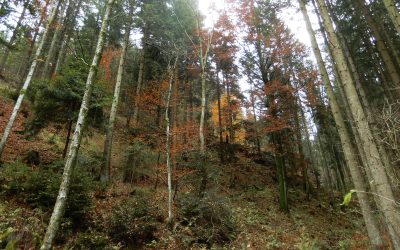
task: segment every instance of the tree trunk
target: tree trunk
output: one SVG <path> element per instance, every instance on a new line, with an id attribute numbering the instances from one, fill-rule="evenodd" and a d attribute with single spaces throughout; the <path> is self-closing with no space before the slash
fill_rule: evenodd
<path id="1" fill-rule="evenodd" d="M 44 32 L 42 38 L 36 51 L 35 57 L 30 67 L 28 75 L 21 90 L 18 98 L 15 105 L 10 118 L 4 131 L 4 133 L 0 142 L 0 159 L 5 147 L 5 145 L 11 131 L 19 110 L 20 108 L 26 92 L 31 82 L 33 75 L 35 72 L 38 61 L 41 55 L 44 43 L 46 40 L 52 23 L 56 16 L 58 7 L 60 5 L 56 5 L 53 9 L 50 17 L 49 18 Z"/>
<path id="2" fill-rule="evenodd" d="M 116 118 L 120 95 L 121 89 L 122 77 L 124 70 L 124 66 L 126 55 L 127 49 L 129 42 L 130 24 L 127 24 L 125 31 L 125 36 L 121 52 L 118 69 L 117 76 L 112 104 L 109 121 L 107 128 L 106 137 L 104 145 L 103 157 L 104 159 L 100 172 L 100 178 L 101 182 L 106 182 L 110 181 L 111 175 L 111 162 L 112 142 L 113 138 L 114 126 Z"/>
<path id="3" fill-rule="evenodd" d="M 52 67 L 53 59 L 58 48 L 57 47 L 60 35 L 62 30 L 62 26 L 61 26 L 65 19 L 65 12 L 64 14 L 67 5 L 67 1 L 64 1 L 59 12 L 58 18 L 57 18 L 55 26 L 56 26 L 54 32 L 52 39 L 44 65 L 44 66 L 41 77 L 43 79 L 47 78 L 49 76 L 49 72 Z"/>
<path id="4" fill-rule="evenodd" d="M 72 36 L 73 30 L 75 26 L 77 20 L 77 16 L 81 7 L 82 3 L 82 0 L 78 0 L 78 2 L 74 1 L 75 5 L 70 7 L 72 8 L 71 12 L 67 11 L 66 24 L 65 22 L 63 33 L 62 31 L 60 49 L 58 53 L 55 67 L 54 72 L 55 75 L 59 74 L 61 70 L 62 65 L 64 62 L 66 56 L 67 46 Z"/>
<path id="5" fill-rule="evenodd" d="M 133 123 L 136 128 L 138 120 L 139 102 L 139 98 L 143 82 L 144 73 L 145 57 L 146 50 L 148 39 L 148 33 L 145 28 L 144 34 L 143 37 L 143 43 L 142 47 L 143 47 L 141 52 L 139 62 L 140 60 L 138 78 L 137 82 L 135 99 L 134 104 Z"/>
<path id="6" fill-rule="evenodd" d="M 172 210 L 173 195 L 172 184 L 172 170 L 170 160 L 170 125 L 169 112 L 170 104 L 172 89 L 174 74 L 174 68 L 175 70 L 177 65 L 178 59 L 178 57 L 176 57 L 173 69 L 169 67 L 168 71 L 169 71 L 170 76 L 169 83 L 169 87 L 167 96 L 167 100 L 165 113 L 166 127 L 166 159 L 168 180 L 168 221 L 171 221 L 173 217 Z"/>
<path id="7" fill-rule="evenodd" d="M 112 6 L 115 0 L 108 0 L 107 6 L 99 35 L 98 41 L 95 54 L 90 68 L 86 84 L 86 87 L 76 125 L 75 130 L 66 160 L 62 180 L 57 198 L 43 242 L 40 250 L 48 250 L 52 248 L 53 241 L 56 235 L 65 209 L 67 197 L 69 189 L 70 181 L 73 170 L 75 160 L 79 149 L 82 136 L 83 128 L 89 108 L 89 104 L 92 93 L 93 85 L 103 48 Z"/>
<path id="8" fill-rule="evenodd" d="M 73 124 L 73 120 L 71 118 L 68 123 L 67 132 L 66 140 L 65 145 L 63 150 L 63 154 L 62 156 L 64 160 L 65 158 L 67 153 L 70 140 L 70 136 Z"/>
<path id="9" fill-rule="evenodd" d="M 218 67 L 216 73 L 217 89 L 217 93 L 218 111 L 218 119 L 219 137 L 220 156 L 220 161 L 223 165 L 224 163 L 224 152 L 223 133 L 222 127 L 221 108 L 221 94 L 219 76 L 219 72 Z"/>
<path id="10" fill-rule="evenodd" d="M 398 34 L 400 34 L 400 16 L 399 12 L 396 7 L 394 0 L 383 0 L 384 5 L 388 12 L 390 18 Z"/>
<path id="11" fill-rule="evenodd" d="M 372 180 L 376 188 L 376 195 L 380 197 L 377 199 L 381 210 L 388 223 L 388 227 L 395 232 L 395 235 L 400 235 L 400 216 L 398 212 L 398 207 L 395 201 L 392 189 L 380 155 L 376 143 L 375 143 L 365 114 L 361 104 L 349 70 L 347 66 L 345 56 L 335 33 L 325 2 L 322 0 L 317 0 L 318 5 L 328 37 L 332 45 L 333 51 L 333 59 L 337 64 L 346 96 L 349 102 L 350 107 L 355 123 L 357 131 L 359 132 L 361 141 L 360 150 L 364 150 L 372 176 Z M 392 242 L 397 242 L 397 237 L 392 237 Z"/>
<path id="12" fill-rule="evenodd" d="M 25 16 L 25 13 L 28 5 L 30 1 L 28 0 L 23 3 L 23 9 L 15 27 L 15 28 L 9 41 L 9 45 L 13 46 L 18 34 L 20 27 Z M 0 65 L 0 75 L 2 74 L 7 60 L 10 52 L 10 49 L 7 47 L 5 47 L 5 51 L 3 57 L 1 58 Z"/>
<path id="13" fill-rule="evenodd" d="M 346 162 L 350 170 L 355 188 L 362 191 L 366 190 L 365 180 L 363 179 L 356 155 L 351 144 L 350 136 L 346 128 L 344 120 L 332 87 L 330 83 L 329 76 L 325 67 L 318 45 L 306 8 L 304 0 L 299 0 L 300 4 L 312 45 L 313 51 L 317 61 L 318 65 L 329 100 L 332 112 L 340 138 L 344 153 Z M 368 201 L 368 196 L 364 193 L 357 193 L 357 194 L 369 237 L 374 248 L 379 249 L 384 246 L 375 218 L 373 216 L 371 207 Z M 326 15 L 323 19 L 328 19 L 326 9 L 324 13 Z M 322 0 L 318 0 L 320 5 Z"/>
<path id="14" fill-rule="evenodd" d="M 381 56 L 392 82 L 395 87 L 400 87 L 400 75 L 387 49 L 380 31 L 379 30 L 368 9 L 365 4 L 364 0 L 355 0 L 355 4 L 357 8 L 358 8 L 365 18 L 370 29 L 373 37 L 375 38 L 377 50 Z"/>

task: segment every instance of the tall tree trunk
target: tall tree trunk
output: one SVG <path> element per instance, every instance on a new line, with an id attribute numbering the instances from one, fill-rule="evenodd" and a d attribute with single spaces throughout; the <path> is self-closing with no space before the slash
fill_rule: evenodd
<path id="1" fill-rule="evenodd" d="M 126 55 L 127 50 L 129 43 L 130 24 L 126 24 L 125 34 L 120 57 L 114 93 L 108 126 L 107 125 L 106 139 L 105 139 L 103 155 L 104 161 L 101 167 L 100 174 L 100 180 L 103 182 L 109 182 L 111 177 L 111 160 L 112 144 L 114 128 L 117 112 L 119 101 L 120 94 L 121 90 L 122 77 L 124 70 L 124 66 Z"/>
<path id="2" fill-rule="evenodd" d="M 0 142 L 0 159 L 5 147 L 5 145 L 11 131 L 19 110 L 20 108 L 26 92 L 30 84 L 38 62 L 38 60 L 41 55 L 44 43 L 46 41 L 51 25 L 56 17 L 57 11 L 59 4 L 53 8 L 50 18 L 49 18 L 44 32 L 42 38 L 36 51 L 35 57 L 30 67 L 28 75 L 20 92 L 10 118 L 7 124 Z"/>
<path id="3" fill-rule="evenodd" d="M 9 43 L 9 45 L 13 46 L 15 41 L 17 38 L 18 33 L 20 29 L 20 27 L 25 16 L 25 13 L 30 1 L 28 0 L 26 0 L 23 4 L 23 8 L 16 25 L 14 29 L 11 37 L 8 43 Z M 0 75 L 2 74 L 6 63 L 10 52 L 10 48 L 6 47 L 5 46 L 5 51 L 0 61 Z"/>
<path id="4" fill-rule="evenodd" d="M 400 34 L 400 16 L 399 11 L 396 7 L 395 1 L 393 0 L 383 0 L 384 5 L 388 12 L 390 18 L 398 34 Z"/>
<path id="5" fill-rule="evenodd" d="M 55 24 L 54 34 L 53 35 L 45 62 L 41 77 L 43 79 L 47 78 L 49 76 L 49 72 L 50 70 L 53 66 L 53 59 L 55 55 L 56 50 L 58 49 L 57 47 L 60 35 L 61 35 L 62 29 L 62 23 L 64 22 L 65 18 L 65 12 L 64 14 L 67 5 L 67 1 L 64 1 L 62 5 L 61 6 L 58 17 Z"/>
<path id="6" fill-rule="evenodd" d="M 168 90 L 166 107 L 165 111 L 166 131 L 166 159 L 167 171 L 168 193 L 168 221 L 171 221 L 173 217 L 172 208 L 173 197 L 172 182 L 172 171 L 170 159 L 171 153 L 170 154 L 171 149 L 170 144 L 170 121 L 169 114 L 170 104 L 174 74 L 174 71 L 176 68 L 178 60 L 178 57 L 176 57 L 175 62 L 173 68 L 169 67 L 168 72 L 169 70 L 169 86 Z"/>
<path id="7" fill-rule="evenodd" d="M 57 233 L 65 208 L 70 184 L 71 176 L 73 171 L 75 159 L 76 159 L 80 145 L 83 129 L 89 108 L 90 99 L 92 94 L 93 84 L 97 71 L 103 48 L 112 6 L 115 0 L 109 0 L 107 3 L 107 7 L 104 16 L 102 24 L 94 57 L 91 65 L 86 83 L 86 87 L 76 125 L 75 130 L 66 160 L 62 179 L 59 191 L 52 215 L 40 250 L 48 250 L 52 248 L 53 241 Z"/>
<path id="8" fill-rule="evenodd" d="M 145 56 L 148 40 L 148 33 L 145 27 L 143 38 L 143 43 L 142 47 L 143 47 L 140 55 L 139 64 L 138 80 L 137 81 L 136 91 L 134 105 L 133 122 L 134 126 L 137 126 L 138 119 L 139 105 L 139 101 L 140 93 L 142 88 L 144 75 L 145 60 Z"/>
<path id="9" fill-rule="evenodd" d="M 335 33 L 331 19 L 330 19 L 326 4 L 323 0 L 317 0 L 318 5 L 328 37 L 332 45 L 333 51 L 333 59 L 337 64 L 346 96 L 349 102 L 351 111 L 353 116 L 357 131 L 359 132 L 361 141 L 360 150 L 364 150 L 369 167 L 371 171 L 374 184 L 378 198 L 379 206 L 387 222 L 389 230 L 396 234 L 392 235 L 392 240 L 397 245 L 398 239 L 397 239 L 400 234 L 400 216 L 398 209 L 389 180 L 376 144 L 361 104 L 353 81 L 349 70 L 347 66 L 345 56 L 342 48 Z"/>
<path id="10" fill-rule="evenodd" d="M 73 28 L 74 28 L 77 21 L 77 17 L 83 1 L 81 0 L 77 0 L 79 1 L 73 1 L 74 5 L 70 4 L 69 9 L 71 6 L 71 10 L 67 10 L 66 17 L 66 21 L 64 25 L 63 26 L 63 30 L 61 36 L 61 43 L 59 51 L 56 58 L 57 58 L 54 70 L 54 74 L 56 75 L 60 73 L 62 65 L 64 62 L 66 55 L 68 43 L 73 36 Z"/>
<path id="11" fill-rule="evenodd" d="M 300 5 L 306 24 L 312 45 L 313 51 L 318 63 L 319 70 L 322 76 L 323 83 L 325 87 L 330 103 L 331 110 L 334 118 L 344 152 L 346 162 L 348 166 L 356 189 L 362 191 L 366 190 L 365 180 L 363 179 L 359 164 L 352 146 L 350 136 L 346 128 L 343 116 L 339 106 L 332 87 L 330 83 L 329 76 L 325 67 L 318 45 L 306 8 L 305 1 L 303 0 L 299 0 Z M 375 219 L 373 216 L 372 210 L 367 197 L 366 193 L 357 193 L 360 205 L 366 225 L 369 237 L 374 248 L 379 249 L 384 245 Z M 320 5 L 322 0 L 318 0 Z M 326 9 L 324 14 L 327 15 Z M 332 34 L 333 30 L 330 31 Z M 326 19 L 327 16 L 323 18 Z"/>
<path id="12" fill-rule="evenodd" d="M 258 127 L 257 121 L 256 106 L 254 94 L 253 89 L 253 83 L 251 83 L 250 86 L 251 87 L 250 91 L 251 91 L 250 95 L 251 105 L 253 113 L 254 131 L 255 131 L 256 145 L 258 154 L 261 158 L 261 148 L 260 133 Z"/>
<path id="13" fill-rule="evenodd" d="M 387 49 L 380 31 L 379 32 L 378 26 L 373 19 L 371 14 L 365 4 L 364 0 L 355 0 L 355 4 L 356 6 L 364 16 L 371 31 L 372 35 L 375 39 L 377 49 L 382 58 L 383 61 L 394 86 L 399 87 L 400 85 L 400 75 Z"/>
<path id="14" fill-rule="evenodd" d="M 221 94 L 219 76 L 219 70 L 217 66 L 216 76 L 217 86 L 217 93 L 218 111 L 218 120 L 219 138 L 220 163 L 224 164 L 224 152 L 223 133 L 222 126 L 221 107 Z"/>

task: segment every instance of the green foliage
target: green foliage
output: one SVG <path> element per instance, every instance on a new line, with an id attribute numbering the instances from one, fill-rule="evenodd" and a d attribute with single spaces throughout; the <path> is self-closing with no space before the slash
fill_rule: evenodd
<path id="1" fill-rule="evenodd" d="M 135 182 L 149 178 L 152 174 L 152 168 L 156 163 L 158 154 L 154 151 L 141 140 L 134 140 L 129 147 L 125 150 L 125 157 L 126 161 L 124 169 L 124 182 Z"/>
<path id="2" fill-rule="evenodd" d="M 135 246 L 150 242 L 155 239 L 154 235 L 156 228 L 156 220 L 151 211 L 147 202 L 148 198 L 143 192 L 135 192 L 134 196 L 124 200 L 117 204 L 108 220 L 108 226 L 107 228 L 108 234 L 113 240 L 126 246 Z"/>
<path id="3" fill-rule="evenodd" d="M 343 206 L 348 206 L 352 198 L 352 194 L 356 192 L 356 190 L 350 190 L 350 192 L 345 195 L 342 203 L 340 204 Z"/>
<path id="4" fill-rule="evenodd" d="M 27 96 L 29 100 L 33 103 L 33 109 L 34 117 L 27 128 L 34 133 L 38 131 L 49 122 L 54 122 L 64 124 L 71 120 L 76 120 L 85 89 L 85 85 L 88 67 L 80 61 L 75 59 L 71 59 L 63 70 L 61 74 L 48 82 L 42 80 L 33 82 L 30 90 Z M 100 127 L 104 118 L 102 109 L 108 102 L 107 96 L 105 90 L 99 85 L 94 85 L 93 96 L 90 103 L 88 115 L 88 123 L 96 127 Z"/>
<path id="5" fill-rule="evenodd" d="M 35 209 L 37 207 L 45 209 L 51 209 L 53 206 L 57 197 L 59 188 L 61 181 L 61 177 L 60 169 L 56 167 L 51 167 L 35 169 L 21 163 L 17 162 L 10 164 L 5 164 L 0 173 L 0 178 L 1 194 L 7 197 L 16 197 L 20 201 L 28 204 Z M 71 184 L 66 207 L 65 216 L 69 218 L 74 222 L 80 222 L 90 208 L 91 202 L 89 194 L 92 184 L 92 180 L 85 172 L 78 168 L 76 170 L 72 177 Z"/>
<path id="6" fill-rule="evenodd" d="M 215 195 L 207 195 L 201 198 L 193 194 L 189 193 L 182 196 L 179 200 L 179 206 L 182 216 L 181 224 L 192 232 L 189 234 L 193 237 L 190 243 L 188 244 L 199 243 L 207 244 L 209 246 L 226 243 L 232 241 L 236 235 L 236 224 L 227 200 Z"/>

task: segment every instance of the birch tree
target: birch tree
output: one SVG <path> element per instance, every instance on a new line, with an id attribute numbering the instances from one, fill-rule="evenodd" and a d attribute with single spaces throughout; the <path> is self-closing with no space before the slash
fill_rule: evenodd
<path id="1" fill-rule="evenodd" d="M 169 66 L 168 65 L 169 81 L 166 106 L 165 112 L 166 130 L 166 157 L 167 171 L 168 193 L 168 220 L 171 221 L 173 217 L 172 210 L 173 195 L 172 184 L 172 171 L 170 159 L 171 154 L 170 153 L 171 144 L 170 141 L 171 134 L 170 133 L 170 115 L 169 113 L 171 96 L 173 81 L 174 72 L 177 66 L 178 61 L 178 57 L 176 57 L 173 67 Z"/>
<path id="2" fill-rule="evenodd" d="M 65 163 L 63 175 L 57 198 L 41 248 L 41 250 L 51 250 L 54 239 L 56 235 L 65 209 L 70 183 L 72 173 L 80 145 L 84 126 L 89 108 L 90 99 L 92 94 L 93 85 L 104 45 L 106 36 L 107 29 L 113 4 L 114 4 L 115 0 L 108 0 L 102 23 L 96 48 L 92 63 L 90 67 L 86 83 L 86 87 L 76 125 L 69 151 Z"/>
<path id="3" fill-rule="evenodd" d="M 100 180 L 103 182 L 107 182 L 110 180 L 111 172 L 111 157 L 113 134 L 115 121 L 117 113 L 117 109 L 118 107 L 121 88 L 122 78 L 127 50 L 129 43 L 129 36 L 131 28 L 132 22 L 128 21 L 126 23 L 124 39 L 121 52 L 118 69 L 117 76 L 112 104 L 109 121 L 107 128 L 106 137 L 104 145 L 104 150 L 103 154 L 104 160 L 101 170 Z M 134 15 L 132 10 L 133 6 L 129 6 L 130 9 L 129 14 L 130 16 Z"/>
<path id="4" fill-rule="evenodd" d="M 47 38 L 52 24 L 56 17 L 60 4 L 62 4 L 63 0 L 59 0 L 58 3 L 52 2 L 53 8 L 49 17 L 43 34 L 36 51 L 34 59 L 29 69 L 28 74 L 20 91 L 19 95 L 12 112 L 9 120 L 4 131 L 2 138 L 0 142 L 0 159 L 3 152 L 8 138 L 11 132 L 12 128 L 17 116 L 23 100 L 25 96 L 27 90 L 32 80 L 34 74 L 43 49 L 44 44 Z"/>

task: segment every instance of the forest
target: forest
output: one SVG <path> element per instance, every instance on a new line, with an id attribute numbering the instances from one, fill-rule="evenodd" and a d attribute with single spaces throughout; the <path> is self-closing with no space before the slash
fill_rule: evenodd
<path id="1" fill-rule="evenodd" d="M 0 2 L 0 249 L 301 249 L 400 249 L 400 0 L 394 0 L 6 0 Z M 304 32 L 296 29 L 288 20 L 299 15 Z M 299 36 L 306 37 L 309 44 L 300 41 Z"/>

